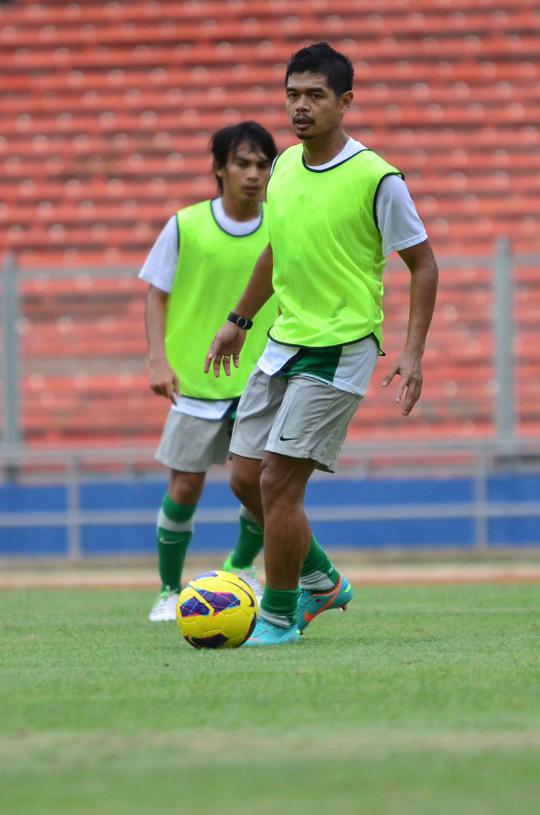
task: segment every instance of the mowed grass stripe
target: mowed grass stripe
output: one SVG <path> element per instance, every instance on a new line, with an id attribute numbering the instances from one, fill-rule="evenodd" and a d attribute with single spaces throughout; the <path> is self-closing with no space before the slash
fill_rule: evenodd
<path id="1" fill-rule="evenodd" d="M 276 815 L 280 814 L 311 815 L 328 809 L 347 815 L 434 815 L 507 815 L 511 812 L 527 815 L 537 815 L 540 784 L 537 773 L 540 752 L 531 748 L 485 751 L 397 750 L 381 752 L 377 750 L 350 751 L 333 737 L 326 746 L 321 744 L 317 755 L 301 748 L 297 753 L 282 751 L 275 744 L 271 755 L 245 750 L 238 754 L 238 745 L 224 746 L 225 755 L 191 753 L 186 745 L 182 752 L 175 752 L 174 745 L 156 752 L 152 740 L 146 749 L 129 753 L 124 761 L 99 761 L 99 754 L 82 766 L 61 765 L 52 757 L 47 771 L 11 775 L 2 780 L 2 799 L 5 812 L 15 815 L 148 815 L 155 812 L 168 815 L 194 811 L 199 815 Z"/>
<path id="2" fill-rule="evenodd" d="M 417 732 L 410 730 L 348 730 L 341 728 L 339 733 L 317 728 L 298 728 L 292 733 L 258 729 L 227 732 L 207 728 L 200 730 L 148 732 L 127 736 L 108 731 L 88 733 L 84 732 L 32 733 L 0 739 L 0 776 L 23 771 L 32 761 L 34 772 L 49 772 L 53 769 L 62 770 L 87 766 L 106 761 L 110 772 L 113 767 L 126 769 L 151 752 L 161 765 L 177 766 L 180 759 L 183 766 L 218 762 L 223 764 L 258 763 L 269 761 L 287 762 L 300 753 L 304 760 L 320 758 L 321 752 L 327 753 L 327 762 L 342 761 L 342 753 L 385 757 L 389 754 L 417 752 L 471 753 L 521 751 L 525 749 L 540 750 L 540 729 L 525 731 L 459 731 Z"/>

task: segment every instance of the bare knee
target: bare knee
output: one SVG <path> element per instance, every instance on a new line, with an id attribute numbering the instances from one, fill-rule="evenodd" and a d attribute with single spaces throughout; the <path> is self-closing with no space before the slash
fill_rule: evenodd
<path id="1" fill-rule="evenodd" d="M 260 475 L 260 461 L 236 456 L 233 456 L 233 463 L 230 482 L 231 490 L 243 505 L 256 515 L 259 515 L 260 501 L 260 487 L 259 483 Z"/>
<path id="2" fill-rule="evenodd" d="M 307 482 L 314 468 L 314 464 L 307 460 L 295 459 L 277 454 L 271 453 L 265 455 L 261 467 L 260 488 L 265 515 L 278 505 L 283 512 L 296 507 L 303 502 Z"/>
<path id="3" fill-rule="evenodd" d="M 279 500 L 280 490 L 281 475 L 276 467 L 268 460 L 264 460 L 261 466 L 260 485 L 261 495 L 265 512 L 274 505 Z"/>
<path id="4" fill-rule="evenodd" d="M 168 493 L 172 500 L 179 504 L 189 505 L 193 505 L 197 504 L 200 498 L 204 484 L 205 478 L 205 473 L 191 473 L 171 470 L 168 488 Z"/>

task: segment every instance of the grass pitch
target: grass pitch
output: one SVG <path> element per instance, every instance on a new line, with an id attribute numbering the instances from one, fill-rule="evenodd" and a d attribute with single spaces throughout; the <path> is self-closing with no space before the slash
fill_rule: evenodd
<path id="1" fill-rule="evenodd" d="M 537 815 L 540 788 L 540 589 L 535 585 L 373 588 L 358 591 L 349 613 L 329 612 L 311 625 L 300 644 L 265 650 L 196 651 L 182 641 L 174 624 L 151 624 L 145 619 L 155 594 L 147 591 L 68 590 L 3 593 L 0 599 L 1 640 L 0 803 L 8 815 L 177 815 L 191 810 L 199 815 L 303 815 L 329 811 L 353 815 L 456 815 Z"/>

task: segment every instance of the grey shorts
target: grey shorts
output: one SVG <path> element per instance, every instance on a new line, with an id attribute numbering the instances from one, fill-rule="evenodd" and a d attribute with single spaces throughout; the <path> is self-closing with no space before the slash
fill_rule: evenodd
<path id="1" fill-rule="evenodd" d="M 239 404 L 230 448 L 232 453 L 249 458 L 262 459 L 265 450 L 287 456 L 315 461 L 318 469 L 334 472 L 349 424 L 361 401 L 361 396 L 343 391 L 319 380 L 301 375 L 290 377 L 269 376 L 256 367 L 249 379 Z"/>
<path id="2" fill-rule="evenodd" d="M 176 471 L 200 473 L 206 472 L 212 464 L 224 464 L 228 458 L 232 426 L 233 422 L 229 417 L 221 420 L 209 420 L 191 416 L 174 410 L 170 410 L 163 431 L 162 437 L 155 456 L 158 461 L 167 467 Z"/>

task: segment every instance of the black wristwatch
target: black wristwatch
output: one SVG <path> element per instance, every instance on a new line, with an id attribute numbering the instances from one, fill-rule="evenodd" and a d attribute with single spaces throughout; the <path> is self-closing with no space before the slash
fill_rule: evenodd
<path id="1" fill-rule="evenodd" d="M 227 320 L 241 328 L 245 330 L 251 329 L 253 325 L 253 321 L 246 317 L 240 315 L 233 311 L 228 314 Z"/>

